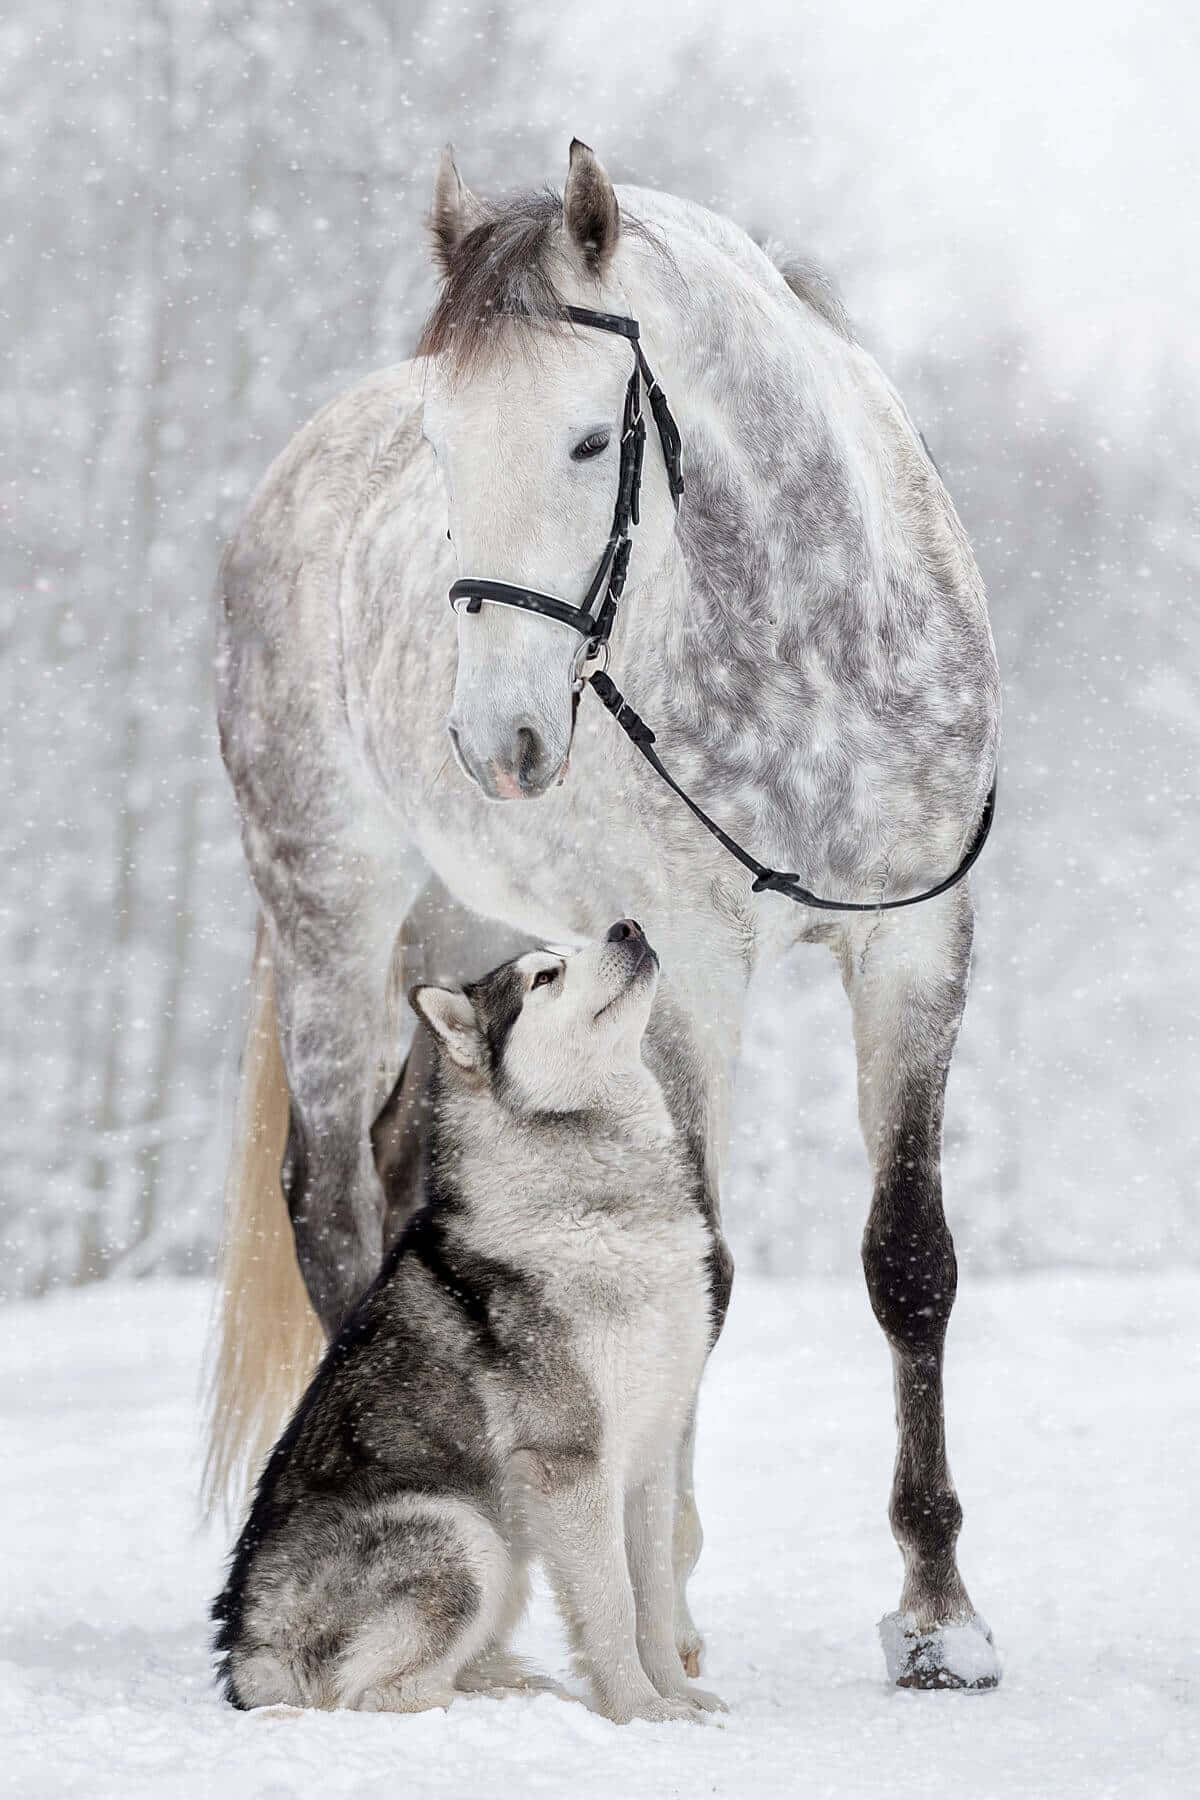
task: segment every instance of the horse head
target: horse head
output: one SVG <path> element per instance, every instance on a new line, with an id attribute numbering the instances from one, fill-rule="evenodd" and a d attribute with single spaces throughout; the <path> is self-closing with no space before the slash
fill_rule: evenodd
<path id="1" fill-rule="evenodd" d="M 576 327 L 564 315 L 569 306 L 625 315 L 631 311 L 623 282 L 631 259 L 614 188 L 592 151 L 575 141 L 563 196 L 548 192 L 493 213 L 464 187 L 449 151 L 441 158 L 434 189 L 430 231 L 443 286 L 420 343 L 428 361 L 423 425 L 445 482 L 451 540 L 460 572 L 578 605 L 588 593 L 612 531 L 632 352 L 628 338 Z M 492 799 L 537 797 L 564 775 L 574 723 L 573 682 L 586 638 L 563 620 L 516 606 L 473 603 L 457 612 L 458 658 L 454 695 L 447 726 L 456 758 L 466 774 Z M 650 489 L 635 561 L 643 574 L 659 560 L 673 528 L 670 503 L 661 484 Z"/>

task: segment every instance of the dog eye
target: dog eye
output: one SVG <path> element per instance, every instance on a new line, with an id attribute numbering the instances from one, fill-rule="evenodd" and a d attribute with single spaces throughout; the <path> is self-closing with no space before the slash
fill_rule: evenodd
<path id="1" fill-rule="evenodd" d="M 536 973 L 531 984 L 532 989 L 553 983 L 558 976 L 559 970 L 542 969 Z"/>
<path id="2" fill-rule="evenodd" d="M 588 435 L 575 446 L 571 453 L 572 459 L 578 461 L 585 461 L 602 454 L 607 448 L 610 441 L 609 432 L 599 431 Z"/>

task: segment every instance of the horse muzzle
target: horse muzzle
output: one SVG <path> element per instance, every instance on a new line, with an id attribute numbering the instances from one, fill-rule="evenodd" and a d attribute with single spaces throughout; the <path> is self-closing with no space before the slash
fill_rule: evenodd
<path id="1" fill-rule="evenodd" d="M 479 743 L 463 721 L 452 716 L 446 724 L 454 755 L 461 770 L 489 800 L 501 801 L 538 798 L 565 775 L 570 746 L 569 736 L 561 746 L 552 746 L 538 724 L 529 717 L 515 721 L 511 730 L 490 734 L 487 742 Z"/>

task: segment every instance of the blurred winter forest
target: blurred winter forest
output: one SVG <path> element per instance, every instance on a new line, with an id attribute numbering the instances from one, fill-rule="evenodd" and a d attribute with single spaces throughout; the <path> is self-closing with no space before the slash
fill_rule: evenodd
<path id="1" fill-rule="evenodd" d="M 683 4 L 573 9 L 461 0 L 11 0 L 0 27 L 4 312 L 2 622 L 4 1008 L 0 1014 L 0 1283 L 8 1291 L 210 1264 L 254 919 L 212 720 L 210 590 L 220 550 L 266 464 L 320 403 L 369 369 L 408 355 L 432 292 L 421 232 L 437 146 L 453 138 L 467 180 L 483 191 L 561 180 L 573 132 L 595 145 L 616 178 L 676 189 L 816 258 L 833 273 L 862 337 L 902 388 L 956 499 L 988 582 L 1008 700 L 999 823 L 976 880 L 980 920 L 975 985 L 949 1095 L 947 1200 L 963 1259 L 975 1270 L 1072 1263 L 1122 1267 L 1200 1259 L 1197 1204 L 1196 761 L 1200 738 L 1197 500 L 1197 28 L 1192 7 L 922 4 Z M 846 1010 L 830 958 L 811 950 L 756 992 L 739 1097 L 727 1220 L 743 1264 L 781 1270 L 852 1268 L 867 1200 Z"/>

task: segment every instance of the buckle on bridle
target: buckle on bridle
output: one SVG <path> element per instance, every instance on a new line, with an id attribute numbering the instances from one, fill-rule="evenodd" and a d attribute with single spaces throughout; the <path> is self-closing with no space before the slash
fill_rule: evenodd
<path id="1" fill-rule="evenodd" d="M 573 659 L 571 685 L 572 693 L 577 696 L 582 692 L 584 685 L 598 674 L 607 672 L 610 648 L 607 638 L 587 638 L 582 641 Z M 586 666 L 591 662 L 597 662 L 599 667 L 591 670 Z"/>

